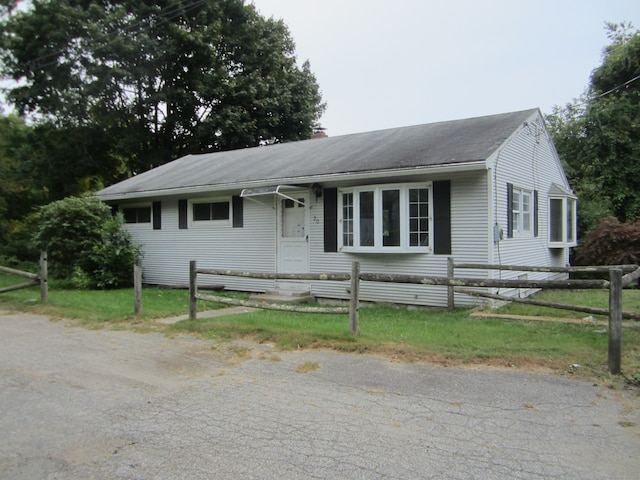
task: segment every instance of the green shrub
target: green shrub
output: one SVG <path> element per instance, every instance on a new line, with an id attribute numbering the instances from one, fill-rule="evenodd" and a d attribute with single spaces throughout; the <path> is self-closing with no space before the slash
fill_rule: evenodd
<path id="1" fill-rule="evenodd" d="M 575 259 L 577 265 L 605 265 L 636 264 L 640 263 L 640 221 L 633 223 L 623 223 L 612 217 L 608 217 L 602 220 L 599 226 L 589 234 L 586 240 L 580 247 Z"/>
<path id="2" fill-rule="evenodd" d="M 85 267 L 95 286 L 103 289 L 118 288 L 129 286 L 133 283 L 133 265 L 136 258 L 142 256 L 142 248 L 133 242 L 130 234 L 123 227 L 124 223 L 123 216 L 119 214 L 110 218 L 104 225 L 102 231 L 102 239 L 100 243 L 94 244 Z"/>
<path id="3" fill-rule="evenodd" d="M 32 239 L 37 248 L 47 251 L 50 264 L 50 275 L 55 278 L 71 280 L 79 288 L 95 287 L 102 288 L 116 288 L 132 285 L 134 259 L 141 254 L 141 248 L 133 242 L 130 235 L 123 228 L 124 221 L 121 215 L 113 216 L 109 207 L 93 197 L 69 197 L 41 207 L 37 213 L 37 222 Z"/>
<path id="4" fill-rule="evenodd" d="M 80 267 L 76 266 L 73 270 L 71 278 L 71 282 L 73 286 L 77 289 L 84 290 L 93 288 L 94 284 L 92 277 Z"/>

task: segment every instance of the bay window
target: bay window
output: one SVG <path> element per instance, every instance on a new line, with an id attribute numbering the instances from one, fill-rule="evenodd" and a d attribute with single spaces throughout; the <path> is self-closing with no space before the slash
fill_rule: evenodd
<path id="1" fill-rule="evenodd" d="M 577 217 L 576 213 L 577 203 L 575 198 L 568 196 L 552 196 L 549 200 L 549 246 L 552 248 L 563 248 L 577 245 Z"/>
<path id="2" fill-rule="evenodd" d="M 343 245 L 346 247 L 352 247 L 354 244 L 354 222 L 353 213 L 354 209 L 353 204 L 353 192 L 343 194 L 342 209 Z"/>
<path id="3" fill-rule="evenodd" d="M 360 227 L 359 230 L 359 245 L 364 246 L 371 247 L 375 246 L 375 238 L 374 229 L 375 225 L 374 216 L 374 191 L 365 191 L 359 193 L 359 213 L 358 218 Z"/>
<path id="4" fill-rule="evenodd" d="M 425 188 L 413 188 L 409 190 L 409 229 L 410 237 L 409 244 L 413 247 L 429 245 L 429 233 L 431 229 L 429 227 L 430 218 L 429 207 L 431 202 L 429 200 L 429 189 Z"/>
<path id="5" fill-rule="evenodd" d="M 357 187 L 340 190 L 338 197 L 340 214 L 339 223 L 339 239 L 340 249 L 344 251 L 369 252 L 431 252 L 433 226 L 432 201 L 431 184 L 404 184 L 402 185 L 381 185 Z"/>

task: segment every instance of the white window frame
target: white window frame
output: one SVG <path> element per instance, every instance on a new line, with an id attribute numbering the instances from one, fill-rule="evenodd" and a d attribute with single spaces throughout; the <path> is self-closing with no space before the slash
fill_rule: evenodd
<path id="1" fill-rule="evenodd" d="M 533 237 L 534 233 L 533 225 L 535 212 L 534 211 L 534 193 L 530 190 L 514 186 L 512 192 L 512 203 L 509 207 L 511 212 L 513 232 L 514 236 L 521 236 L 519 237 L 529 236 Z M 529 198 L 527 202 L 525 202 L 525 198 Z M 517 205 L 514 205 L 516 202 L 517 197 Z M 525 209 L 527 205 L 529 209 Z"/>
<path id="2" fill-rule="evenodd" d="M 550 195 L 548 200 L 549 208 L 549 217 L 548 221 L 549 229 L 549 248 L 562 248 L 573 247 L 577 245 L 577 200 L 575 197 L 566 195 Z M 559 225 L 561 225 L 561 231 L 559 236 L 562 240 L 557 240 L 552 237 L 556 231 L 554 223 L 552 203 L 555 201 L 561 202 L 561 217 Z"/>
<path id="3" fill-rule="evenodd" d="M 204 227 L 232 225 L 233 213 L 232 197 L 214 197 L 212 198 L 205 198 L 189 199 L 188 204 L 188 212 L 189 228 L 200 228 Z M 195 204 L 202 204 L 206 203 L 228 203 L 228 219 L 221 219 L 217 220 L 213 219 L 207 220 L 194 220 L 193 209 Z"/>
<path id="4" fill-rule="evenodd" d="M 370 185 L 338 189 L 338 251 L 360 253 L 431 253 L 433 249 L 433 237 L 434 233 L 433 220 L 433 187 L 432 182 L 420 182 L 422 183 L 399 184 L 390 184 Z M 409 192 L 413 189 L 428 189 L 428 246 L 410 246 L 410 219 Z M 395 190 L 399 191 L 400 244 L 396 246 L 383 246 L 385 235 L 383 231 L 383 191 Z M 361 192 L 373 192 L 374 212 L 374 246 L 360 246 L 360 196 Z M 353 246 L 344 245 L 344 228 L 345 224 L 343 198 L 344 194 L 353 194 L 352 227 Z"/>

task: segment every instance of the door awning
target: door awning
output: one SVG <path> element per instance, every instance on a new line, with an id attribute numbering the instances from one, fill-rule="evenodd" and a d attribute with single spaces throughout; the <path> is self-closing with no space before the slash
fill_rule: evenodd
<path id="1" fill-rule="evenodd" d="M 276 185 L 272 186 L 262 187 L 257 188 L 243 189 L 239 197 L 252 199 L 254 197 L 269 195 L 276 195 L 295 202 L 303 206 L 305 205 L 304 202 L 283 193 L 282 190 L 299 190 L 304 187 L 293 186 L 289 185 Z"/>

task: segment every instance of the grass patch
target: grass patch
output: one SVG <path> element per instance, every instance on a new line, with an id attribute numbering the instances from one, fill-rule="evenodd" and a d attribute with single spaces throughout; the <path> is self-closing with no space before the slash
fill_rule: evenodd
<path id="1" fill-rule="evenodd" d="M 346 315 L 317 315 L 286 312 L 260 311 L 240 315 L 181 322 L 168 327 L 173 332 L 190 332 L 209 338 L 227 339 L 240 337 L 250 339 L 259 343 L 268 342 L 283 350 L 306 348 L 324 348 L 338 351 L 375 354 L 404 361 L 426 361 L 446 365 L 481 364 L 501 367 L 540 368 L 566 372 L 590 378 L 607 376 L 607 356 L 608 340 L 607 331 L 598 324 L 576 324 L 556 322 L 524 321 L 507 321 L 497 318 L 471 319 L 467 310 L 451 312 L 439 310 L 410 310 L 398 308 L 376 306 L 361 308 L 359 335 L 355 338 L 348 333 L 348 319 Z M 640 328 L 629 328 L 624 331 L 623 365 L 626 372 L 640 372 Z M 579 369 L 570 367 L 577 364 Z"/>
<path id="2" fill-rule="evenodd" d="M 40 292 L 37 286 L 0 294 L 0 308 L 6 310 L 21 311 L 74 320 L 86 325 L 99 327 L 104 325 L 130 322 L 139 323 L 165 317 L 175 316 L 187 313 L 189 309 L 189 300 L 188 291 L 162 288 L 144 288 L 142 296 L 142 313 L 137 317 L 133 315 L 134 302 L 133 289 L 99 290 L 80 290 L 69 287 L 67 283 L 53 280 L 49 285 L 49 301 L 45 304 L 40 303 Z M 19 277 L 0 273 L 0 287 L 22 283 Z M 199 302 L 199 309 L 210 309 L 223 308 L 222 304 Z"/>
<path id="3" fill-rule="evenodd" d="M 320 369 L 320 363 L 308 361 L 303 364 L 300 365 L 294 370 L 298 373 L 307 373 Z"/>
<path id="4" fill-rule="evenodd" d="M 527 368 L 545 368 L 590 378 L 606 378 L 608 338 L 606 327 L 597 322 L 577 324 L 557 322 L 503 320 L 499 318 L 470 318 L 469 311 L 460 309 L 455 311 L 412 309 L 377 306 L 360 308 L 359 336 L 349 335 L 348 315 L 322 314 L 305 314 L 290 312 L 258 310 L 249 313 L 182 321 L 172 325 L 160 325 L 153 320 L 188 313 L 188 291 L 145 287 L 142 298 L 143 311 L 139 317 L 133 317 L 133 289 L 105 291 L 74 290 L 52 281 L 47 305 L 40 304 L 38 287 L 0 294 L 0 309 L 22 311 L 75 320 L 91 328 L 106 326 L 134 329 L 138 331 L 163 331 L 168 334 L 189 333 L 209 339 L 226 340 L 244 338 L 260 343 L 270 343 L 282 350 L 313 348 L 358 353 L 370 353 L 404 361 L 425 361 L 446 365 L 475 364 Z M 545 300 L 607 308 L 607 291 L 548 291 L 535 295 Z M 623 332 L 623 369 L 628 378 L 640 379 L 640 328 L 629 328 L 626 323 Z M 501 309 L 498 313 L 565 318 L 582 318 L 588 315 L 563 310 L 549 309 L 514 303 Z M 625 290 L 623 309 L 640 312 L 640 290 Z M 221 304 L 199 302 L 199 310 L 225 308 Z M 7 276 L 0 273 L 0 285 L 9 285 Z M 13 283 L 21 283 L 18 277 L 9 277 Z M 580 365 L 578 369 L 569 366 Z"/>
<path id="5" fill-rule="evenodd" d="M 331 348 L 342 351 L 357 351 L 358 340 L 349 334 L 347 315 L 315 314 L 306 314 L 290 312 L 263 310 L 258 310 L 246 314 L 200 319 L 193 321 L 183 321 L 167 327 L 170 332 L 187 332 L 199 334 L 206 338 L 215 339 L 249 338 L 259 343 L 274 343 L 279 349 L 288 350 L 304 348 Z"/>
<path id="6" fill-rule="evenodd" d="M 608 309 L 609 294 L 609 290 L 546 290 L 535 294 L 531 298 L 548 302 L 560 303 L 572 305 L 578 305 L 590 307 Z M 560 309 L 528 305 L 520 303 L 512 303 L 498 310 L 500 313 L 516 315 L 548 316 L 550 317 L 580 319 L 591 316 L 589 314 Z M 623 292 L 623 310 L 633 312 L 640 312 L 640 289 L 625 289 Z M 605 320 L 606 316 L 595 315 L 592 317 Z"/>

